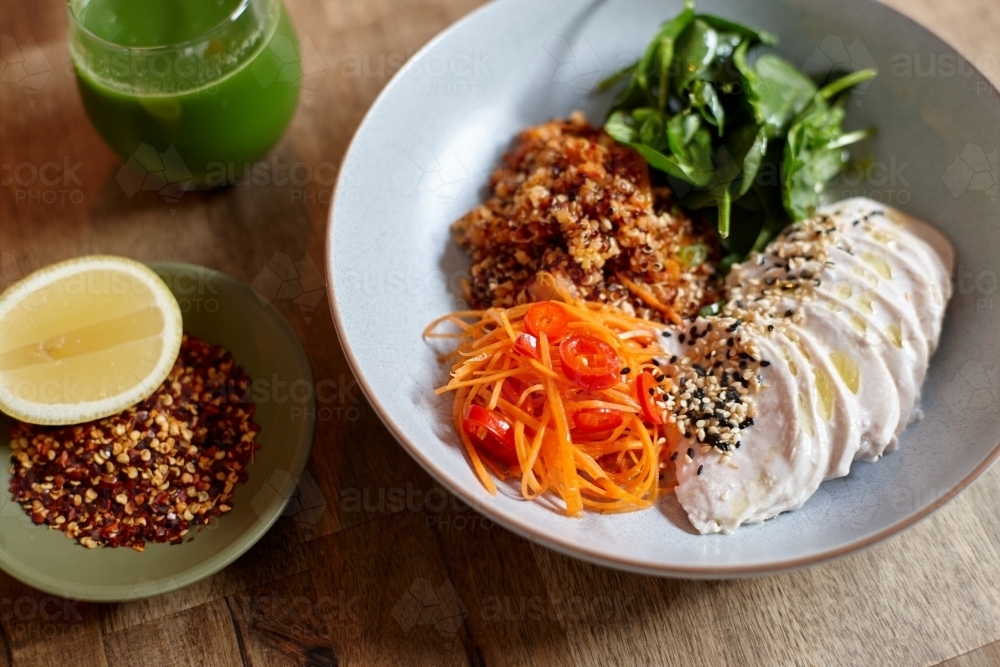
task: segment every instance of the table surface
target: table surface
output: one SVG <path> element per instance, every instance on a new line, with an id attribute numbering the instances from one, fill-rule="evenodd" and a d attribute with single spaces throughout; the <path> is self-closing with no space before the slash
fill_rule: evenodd
<path id="1" fill-rule="evenodd" d="M 282 519 L 262 542 L 226 570 L 188 589 L 148 600 L 112 605 L 75 603 L 45 596 L 0 573 L 0 666 L 101 665 L 432 665 L 783 664 L 1000 665 L 1000 467 L 996 467 L 936 515 L 894 539 L 840 561 L 793 573 L 757 579 L 713 582 L 654 579 L 590 566 L 531 544 L 458 505 L 440 502 L 442 492 L 390 436 L 354 385 L 324 297 L 314 309 L 283 298 L 274 301 L 304 341 L 317 379 L 329 379 L 342 389 L 343 408 L 320 417 L 312 461 L 300 487 L 302 512 Z M 431 37 L 479 4 L 479 0 L 287 0 L 303 45 L 306 89 L 293 124 L 272 155 L 276 165 L 305 164 L 314 175 L 303 186 L 275 177 L 265 184 L 187 196 L 170 207 L 151 192 L 129 198 L 114 179 L 121 166 L 92 129 L 83 111 L 68 62 L 64 3 L 54 0 L 5 0 L 0 24 L 6 65 L 23 59 L 34 79 L 0 76 L 0 159 L 5 173 L 0 195 L 0 285 L 33 267 L 84 254 L 109 252 L 145 261 L 176 260 L 213 267 L 248 283 L 276 262 L 289 258 L 322 267 L 332 176 L 362 116 L 398 65 Z M 888 0 L 893 6 L 934 30 L 998 80 L 1000 5 L 996 0 Z M 22 163 L 60 165 L 57 178 L 20 185 L 5 172 Z M 401 510 L 386 498 L 405 493 L 416 499 Z"/>

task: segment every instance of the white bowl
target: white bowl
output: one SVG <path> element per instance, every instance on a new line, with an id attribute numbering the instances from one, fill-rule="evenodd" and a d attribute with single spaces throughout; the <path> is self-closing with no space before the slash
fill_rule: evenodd
<path id="1" fill-rule="evenodd" d="M 884 6 L 864 0 L 801 0 L 699 3 L 698 9 L 764 28 L 780 36 L 776 52 L 812 73 L 877 66 L 882 73 L 851 100 L 848 127 L 878 126 L 873 165 L 865 174 L 849 173 L 835 189 L 838 198 L 861 195 L 879 198 L 937 226 L 956 246 L 958 273 L 941 343 L 923 389 L 924 420 L 908 428 L 897 451 L 876 464 L 856 463 L 849 477 L 825 483 L 802 509 L 727 536 L 700 536 L 693 531 L 672 495 L 652 509 L 623 515 L 590 514 L 571 520 L 542 503 L 521 501 L 510 487 L 491 498 L 478 483 L 451 428 L 451 397 L 432 394 L 448 374 L 420 333 L 431 319 L 463 306 L 456 287 L 469 262 L 449 239 L 449 224 L 482 199 L 488 176 L 519 130 L 582 107 L 595 124 L 603 120 L 610 99 L 589 93 L 598 80 L 638 56 L 660 22 L 680 11 L 680 1 L 617 0 L 606 2 L 507 0 L 487 5 L 443 32 L 409 61 L 384 90 L 361 125 L 344 160 L 331 213 L 328 252 L 331 300 L 341 341 L 364 392 L 396 438 L 441 483 L 479 511 L 518 534 L 565 553 L 605 565 L 654 574 L 692 577 L 730 577 L 786 570 L 841 556 L 893 535 L 936 510 L 982 473 L 1000 454 L 1000 420 L 997 416 L 1000 306 L 998 258 L 997 147 L 1000 142 L 1000 96 L 975 67 L 926 30 Z"/>

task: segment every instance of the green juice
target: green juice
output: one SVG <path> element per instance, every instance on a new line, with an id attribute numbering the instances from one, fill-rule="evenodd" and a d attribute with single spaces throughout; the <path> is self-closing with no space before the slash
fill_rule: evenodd
<path id="1" fill-rule="evenodd" d="M 150 145 L 160 155 L 165 181 L 188 187 L 215 187 L 235 180 L 278 141 L 294 114 L 298 99 L 301 65 L 296 34 L 282 5 L 276 0 L 199 0 L 87 0 L 76 11 L 76 19 L 85 31 L 70 43 L 79 89 L 89 117 L 107 144 L 125 160 L 136 159 L 149 170 Z"/>

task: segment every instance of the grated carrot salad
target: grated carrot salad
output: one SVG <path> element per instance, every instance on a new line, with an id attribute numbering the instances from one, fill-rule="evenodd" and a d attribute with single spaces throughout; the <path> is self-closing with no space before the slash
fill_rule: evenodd
<path id="1" fill-rule="evenodd" d="M 568 335 L 585 334 L 602 340 L 613 348 L 621 365 L 611 387 L 588 390 L 569 378 L 560 358 L 559 341 L 550 342 L 545 334 L 538 336 L 537 358 L 515 345 L 520 335 L 525 333 L 524 317 L 531 305 L 452 313 L 431 323 L 424 332 L 425 338 L 448 338 L 457 340 L 457 349 L 441 358 L 452 363 L 450 381 L 435 393 L 455 392 L 452 419 L 476 475 L 492 495 L 497 493 L 495 478 L 520 477 L 520 494 L 526 499 L 536 499 L 550 492 L 568 516 L 579 516 L 584 508 L 604 512 L 623 512 L 650 507 L 661 490 L 661 450 L 677 440 L 676 428 L 666 420 L 660 397 L 670 381 L 651 360 L 663 354 L 659 342 L 660 325 L 629 316 L 616 309 L 593 302 L 578 301 L 559 304 L 568 316 Z M 475 443 L 462 425 L 473 405 L 489 411 L 512 427 L 517 464 L 505 465 Z M 621 422 L 611 429 L 592 433 L 573 426 L 578 412 L 590 410 Z M 649 389 L 650 399 L 639 397 L 637 386 L 642 374 L 655 376 L 659 389 Z M 450 323 L 459 331 L 442 333 L 437 330 Z M 661 418 L 649 419 L 649 408 L 659 411 Z"/>

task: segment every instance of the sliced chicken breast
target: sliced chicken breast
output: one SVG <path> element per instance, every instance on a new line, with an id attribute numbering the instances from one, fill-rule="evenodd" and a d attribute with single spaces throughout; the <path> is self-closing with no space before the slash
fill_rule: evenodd
<path id="1" fill-rule="evenodd" d="M 739 341 L 729 340 L 724 363 L 740 360 L 741 381 L 752 374 L 761 382 L 738 386 L 740 410 L 760 416 L 742 422 L 725 436 L 739 441 L 737 450 L 704 440 L 705 432 L 690 433 L 692 422 L 679 413 L 677 424 L 688 424 L 677 448 L 677 496 L 696 528 L 703 533 L 730 532 L 743 523 L 758 522 L 802 505 L 822 480 L 847 475 L 854 459 L 873 461 L 893 450 L 906 425 L 919 413 L 920 388 L 939 338 L 952 285 L 953 251 L 941 233 L 876 201 L 854 199 L 824 207 L 814 219 L 788 227 L 762 252 L 733 267 L 727 279 L 728 301 L 717 324 L 739 331 Z M 688 363 L 703 369 L 717 368 L 718 349 L 709 360 L 687 349 Z M 679 402 L 671 402 L 671 410 L 684 410 Z M 710 331 L 711 317 L 699 325 Z"/>

